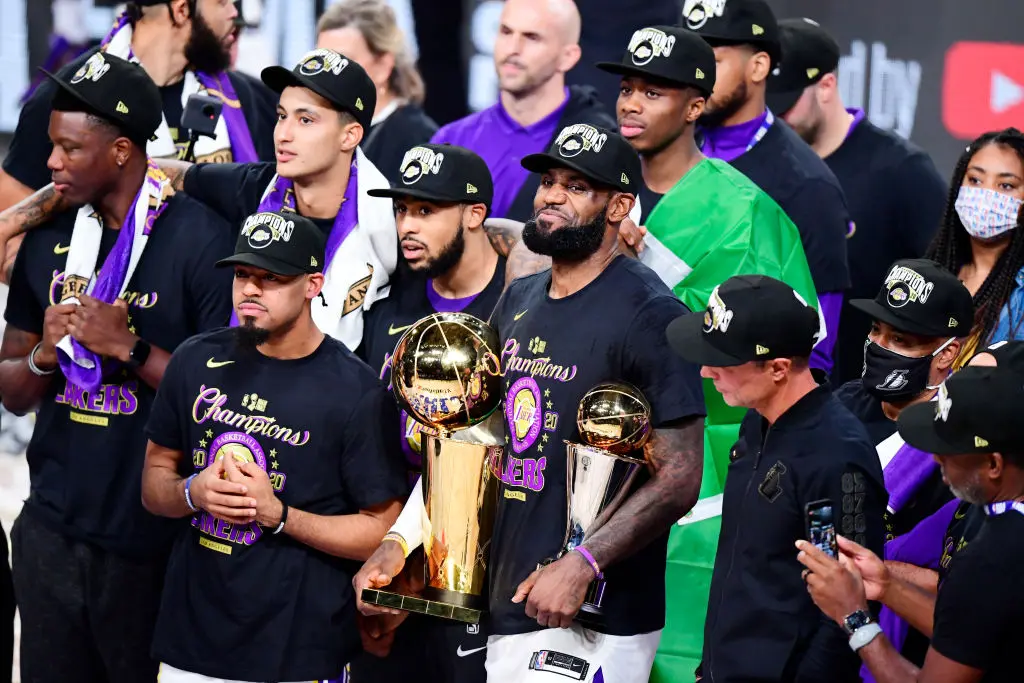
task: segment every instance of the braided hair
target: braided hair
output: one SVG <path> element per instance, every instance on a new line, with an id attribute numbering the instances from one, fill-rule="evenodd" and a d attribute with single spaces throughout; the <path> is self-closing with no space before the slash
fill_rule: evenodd
<path id="1" fill-rule="evenodd" d="M 970 162 L 977 152 L 992 144 L 1004 146 L 1013 150 L 1024 164 L 1024 133 L 1015 128 L 1009 128 L 984 134 L 972 142 L 961 156 L 954 171 L 942 224 L 925 256 L 936 261 L 954 274 L 958 274 L 963 266 L 971 262 L 972 256 L 971 239 L 954 208 Z M 1024 265 L 1024 223 L 1019 215 L 1016 228 L 1012 230 L 1009 244 L 973 298 L 976 312 L 974 328 L 980 331 L 979 338 L 980 343 L 986 343 L 998 321 L 1000 314 L 1016 284 L 1016 276 Z"/>

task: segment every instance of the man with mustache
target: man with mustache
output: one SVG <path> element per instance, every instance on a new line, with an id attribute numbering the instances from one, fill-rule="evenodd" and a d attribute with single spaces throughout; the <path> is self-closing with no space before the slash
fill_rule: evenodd
<path id="1" fill-rule="evenodd" d="M 483 226 L 494 193 L 487 164 L 475 153 L 457 146 L 426 144 L 409 149 L 391 189 L 371 190 L 371 195 L 393 199 L 402 256 L 388 297 L 368 311 L 360 354 L 386 380 L 391 379 L 391 355 L 404 332 L 420 319 L 437 312 L 462 312 L 487 320 L 505 286 L 505 259 L 496 253 Z M 448 683 L 478 683 L 486 680 L 483 651 L 487 641 L 482 629 L 411 614 L 396 633 L 383 628 L 374 649 L 386 649 L 394 637 L 394 645 L 385 658 L 366 654 L 352 663 L 353 679 L 400 680 L 409 676 Z M 421 469 L 420 448 L 421 425 L 403 411 L 395 427 L 407 459 L 410 483 L 415 485 Z M 385 540 L 381 546 L 394 551 L 401 548 L 394 540 Z"/>
<path id="2" fill-rule="evenodd" d="M 532 216 L 532 201 L 537 188 L 537 179 L 522 168 L 520 162 L 524 155 L 545 150 L 558 131 L 571 122 L 583 122 L 602 127 L 613 127 L 613 120 L 599 102 L 594 88 L 579 86 L 566 87 L 565 75 L 578 61 L 581 55 L 579 44 L 581 25 L 579 12 L 573 0 L 509 0 L 503 5 L 499 30 L 493 51 L 500 90 L 499 103 L 443 127 L 432 137 L 431 142 L 456 144 L 472 150 L 485 159 L 494 180 L 495 191 L 492 216 L 522 221 Z"/>
<path id="3" fill-rule="evenodd" d="M 352 562 L 366 559 L 396 517 L 405 491 L 400 452 L 392 428 L 397 419 L 395 403 L 375 373 L 338 341 L 320 331 L 311 313 L 324 279 L 326 236 L 310 221 L 293 213 L 261 212 L 246 218 L 232 255 L 216 263 L 233 271 L 232 301 L 242 325 L 195 336 L 174 353 L 146 428 L 148 438 L 141 499 L 149 511 L 175 520 L 178 532 L 171 555 L 153 642 L 162 683 L 218 683 L 249 681 L 346 681 L 345 663 L 360 650 L 351 578 Z"/>
<path id="4" fill-rule="evenodd" d="M 228 0 L 138 0 L 129 4 L 99 48 L 88 52 L 58 73 L 68 79 L 98 51 L 139 62 L 160 89 L 163 105 L 163 122 L 146 148 L 152 158 L 180 158 L 188 144 L 188 134 L 178 129 L 184 106 L 190 94 L 205 93 L 223 100 L 223 112 L 214 138 L 201 138 L 194 151 L 198 160 L 248 162 L 274 159 L 273 130 L 275 123 L 275 96 L 254 78 L 229 70 L 231 48 L 235 40 L 236 5 Z M 20 112 L 18 125 L 0 175 L 0 210 L 10 207 L 51 182 L 46 163 L 51 147 L 46 131 L 55 89 L 47 80 L 35 92 Z M 21 237 L 9 241 L 0 280 L 8 281 Z"/>
<path id="5" fill-rule="evenodd" d="M 523 166 L 541 176 L 532 218 L 523 229 L 523 241 L 531 251 L 551 257 L 551 269 L 512 282 L 490 317 L 501 341 L 506 387 L 506 462 L 489 567 L 490 632 L 487 647 L 487 681 L 496 683 L 546 680 L 560 669 L 588 681 L 647 682 L 665 621 L 665 552 L 669 528 L 694 505 L 701 480 L 704 403 L 696 367 L 671 354 L 663 331 L 671 320 L 688 311 L 648 267 L 618 253 L 618 228 L 631 212 L 642 176 L 638 158 L 619 134 L 583 123 L 563 127 L 548 153 L 525 156 Z M 610 379 L 634 384 L 651 404 L 654 433 L 644 452 L 650 467 L 639 474 L 622 506 L 577 549 L 538 569 L 546 560 L 557 557 L 563 542 L 566 501 L 566 441 L 580 442 L 575 418 L 581 398 L 593 387 Z M 404 566 L 402 543 L 386 541 L 356 576 L 357 589 L 386 585 Z M 601 624 L 574 622 L 594 578 L 606 580 Z M 408 548 L 420 545 L 412 524 L 401 538 Z M 406 505 L 402 518 L 424 504 L 415 494 Z M 364 613 L 388 612 L 359 604 Z M 523 404 L 537 409 L 516 411 Z"/>

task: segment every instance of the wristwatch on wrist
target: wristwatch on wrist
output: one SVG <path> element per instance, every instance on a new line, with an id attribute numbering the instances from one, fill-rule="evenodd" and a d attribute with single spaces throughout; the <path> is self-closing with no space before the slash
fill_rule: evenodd
<path id="1" fill-rule="evenodd" d="M 140 338 L 135 344 L 129 354 L 129 359 L 127 363 L 128 367 L 134 370 L 143 366 L 146 362 L 151 352 L 152 348 L 150 343 Z"/>
<path id="2" fill-rule="evenodd" d="M 869 613 L 865 610 L 858 610 L 843 618 L 843 622 L 841 625 L 847 635 L 851 636 L 860 628 L 874 621 Z"/>

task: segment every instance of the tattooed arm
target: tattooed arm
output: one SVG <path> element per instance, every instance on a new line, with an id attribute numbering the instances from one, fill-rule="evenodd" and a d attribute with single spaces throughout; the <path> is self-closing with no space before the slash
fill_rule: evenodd
<path id="1" fill-rule="evenodd" d="M 697 503 L 703 468 L 703 416 L 694 416 L 656 430 L 645 450 L 653 475 L 651 479 L 632 494 L 604 525 L 587 538 L 584 545 L 600 568 L 606 568 L 637 552 L 666 531 Z M 525 611 L 530 618 L 535 618 L 541 626 L 566 628 L 571 624 L 583 603 L 587 589 L 595 577 L 594 571 L 581 552 L 570 552 L 557 561 L 537 570 L 521 583 L 512 599 L 513 604 L 528 598 Z"/>
<path id="2" fill-rule="evenodd" d="M 666 531 L 692 508 L 698 499 L 703 469 L 704 417 L 687 418 L 674 425 L 656 430 L 645 448 L 645 454 L 653 474 L 651 479 L 633 493 L 602 527 L 584 542 L 586 547 L 601 568 L 618 563 L 644 547 Z"/>
<path id="3" fill-rule="evenodd" d="M 194 164 L 187 162 L 171 159 L 154 159 L 155 165 L 169 177 L 173 189 L 180 192 L 184 190 L 184 181 L 186 173 Z"/>
<path id="4" fill-rule="evenodd" d="M 65 199 L 56 191 L 51 183 L 0 213 L 0 250 L 2 250 L 2 271 L 0 271 L 0 281 L 10 284 L 14 263 L 25 232 L 38 226 L 50 219 L 52 215 L 66 209 L 68 205 Z"/>
<path id="5" fill-rule="evenodd" d="M 492 246 L 498 254 L 506 258 L 505 286 L 507 287 L 513 280 L 551 268 L 551 257 L 538 255 L 528 249 L 523 243 L 521 239 L 524 224 L 510 219 L 490 218 L 483 225 Z"/>

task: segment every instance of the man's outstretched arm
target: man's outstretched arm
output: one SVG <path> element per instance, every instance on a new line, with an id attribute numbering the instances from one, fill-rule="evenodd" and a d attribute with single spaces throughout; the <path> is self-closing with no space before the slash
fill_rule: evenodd
<path id="1" fill-rule="evenodd" d="M 68 204 L 51 183 L 0 213 L 0 250 L 2 250 L 2 273 L 0 273 L 0 280 L 9 286 L 14 264 L 24 233 L 46 222 L 55 214 L 68 208 Z"/>

